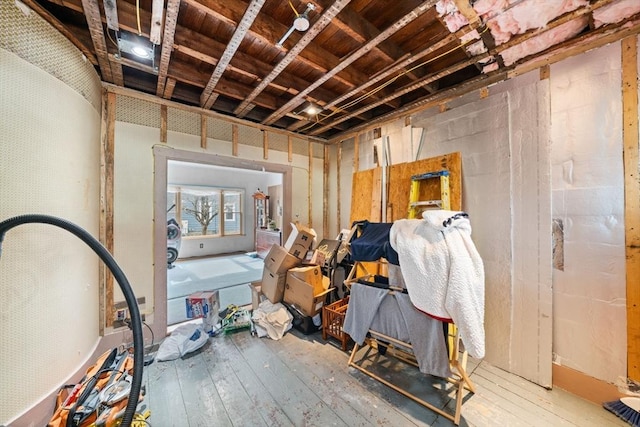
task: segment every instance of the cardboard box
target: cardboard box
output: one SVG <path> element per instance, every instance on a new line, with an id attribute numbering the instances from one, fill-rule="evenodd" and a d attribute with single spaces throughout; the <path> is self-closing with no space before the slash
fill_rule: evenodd
<path id="1" fill-rule="evenodd" d="M 303 265 L 314 265 L 321 266 L 321 267 L 325 265 L 325 258 L 324 253 L 316 249 L 317 250 L 309 251 L 307 254 L 305 258 L 302 262 Z"/>
<path id="2" fill-rule="evenodd" d="M 322 276 L 319 293 L 314 291 L 318 288 L 294 276 L 287 275 L 287 278 L 284 295 L 284 301 L 298 309 L 302 313 L 307 316 L 314 316 L 321 311 L 326 295 L 334 288 L 328 288 L 330 283 L 329 278 Z"/>
<path id="3" fill-rule="evenodd" d="M 300 259 L 304 259 L 308 251 L 313 248 L 313 244 L 316 237 L 316 232 L 312 229 L 296 223 L 291 223 L 292 231 L 287 240 L 284 246 L 289 253 Z"/>
<path id="4" fill-rule="evenodd" d="M 186 317 L 190 319 L 201 318 L 217 318 L 219 311 L 219 295 L 217 290 L 215 291 L 197 292 L 190 295 L 185 298 L 186 308 Z"/>
<path id="5" fill-rule="evenodd" d="M 300 259 L 288 253 L 288 252 L 285 248 L 278 245 L 273 245 L 264 259 L 265 267 L 272 272 L 279 274 L 284 273 L 291 268 L 298 266 L 301 263 Z"/>
<path id="6" fill-rule="evenodd" d="M 276 274 L 264 267 L 261 284 L 261 290 L 264 296 L 270 301 L 275 304 L 276 303 L 282 301 L 283 297 L 287 273 Z"/>
<path id="7" fill-rule="evenodd" d="M 252 310 L 256 310 L 265 297 L 261 290 L 261 282 L 253 282 L 249 284 L 249 285 L 251 289 L 252 299 Z"/>
<path id="8" fill-rule="evenodd" d="M 316 265 L 312 266 L 298 267 L 289 270 L 287 273 L 287 281 L 291 276 L 297 279 L 310 284 L 314 289 L 314 293 L 316 294 L 321 292 L 328 288 L 329 285 L 323 288 L 323 276 L 322 271 L 320 267 Z"/>

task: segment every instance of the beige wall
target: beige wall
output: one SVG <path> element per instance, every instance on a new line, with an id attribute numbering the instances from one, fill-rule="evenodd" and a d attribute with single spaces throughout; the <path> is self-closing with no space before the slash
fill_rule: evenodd
<path id="1" fill-rule="evenodd" d="M 18 215 L 38 213 L 60 217 L 79 225 L 97 238 L 99 215 L 100 82 L 94 70 L 82 60 L 81 54 L 65 39 L 34 14 L 25 17 L 11 2 L 2 0 L 0 8 L 0 221 Z M 0 425 L 12 425 L 12 420 L 60 387 L 92 353 L 99 339 L 98 310 L 98 257 L 80 240 L 65 230 L 49 225 L 22 225 L 8 232 L 3 243 L 0 269 Z M 49 414 L 54 401 L 47 400 Z M 56 77 L 50 74 L 51 69 L 57 69 Z M 42 38 L 47 37 L 46 48 Z"/>

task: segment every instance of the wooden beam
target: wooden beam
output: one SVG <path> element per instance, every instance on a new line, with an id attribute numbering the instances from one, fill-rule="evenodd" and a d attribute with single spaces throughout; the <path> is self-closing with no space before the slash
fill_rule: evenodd
<path id="1" fill-rule="evenodd" d="M 203 114 L 200 115 L 201 121 L 201 145 L 200 143 L 201 148 L 206 149 L 207 147 L 207 116 Z"/>
<path id="2" fill-rule="evenodd" d="M 312 212 L 313 214 L 312 201 L 312 183 L 313 161 L 313 146 L 311 141 L 308 141 L 308 193 L 307 191 L 308 197 L 308 217 L 309 227 L 313 228 L 313 217 Z"/>
<path id="3" fill-rule="evenodd" d="M 268 158 L 268 148 L 269 144 L 268 139 L 268 132 L 265 130 L 262 131 L 263 135 L 263 157 L 266 161 Z"/>
<path id="4" fill-rule="evenodd" d="M 168 0 L 167 5 L 165 21 L 164 37 L 160 58 L 160 63 L 158 69 L 158 75 L 156 93 L 157 96 L 164 96 L 168 70 L 171 54 L 172 53 L 176 26 L 180 3 L 180 0 Z"/>
<path id="5" fill-rule="evenodd" d="M 237 116 L 243 117 L 248 106 L 280 73 L 282 73 L 289 64 L 294 61 L 306 46 L 310 44 L 314 38 L 330 24 L 332 20 L 351 0 L 336 0 L 322 15 L 305 33 L 303 37 L 295 44 L 272 70 L 258 85 L 241 103 L 234 111 Z"/>
<path id="6" fill-rule="evenodd" d="M 621 55 L 622 67 L 623 144 L 623 152 L 625 183 L 625 223 L 627 319 L 627 376 L 634 381 L 640 381 L 640 177 L 639 154 L 640 145 L 639 138 L 638 105 L 638 54 L 637 35 L 623 39 Z"/>
<path id="7" fill-rule="evenodd" d="M 236 124 L 232 124 L 232 155 L 235 157 L 239 156 L 238 155 L 238 125 Z"/>
<path id="8" fill-rule="evenodd" d="M 150 31 L 150 41 L 156 45 L 160 45 L 162 41 L 162 24 L 164 9 L 164 0 L 152 0 L 152 13 Z"/>
<path id="9" fill-rule="evenodd" d="M 103 80 L 118 84 L 115 82 L 112 74 L 110 62 L 108 58 L 108 52 L 104 36 L 104 31 L 102 25 L 102 20 L 97 0 L 82 0 L 83 9 L 94 46 L 94 48 Z"/>
<path id="10" fill-rule="evenodd" d="M 324 144 L 323 167 L 323 204 L 322 208 L 323 214 L 323 234 L 326 235 L 328 234 L 328 224 L 329 220 L 328 205 L 328 194 L 329 172 L 329 163 L 330 159 L 329 146 Z"/>
<path id="11" fill-rule="evenodd" d="M 384 40 L 390 37 L 398 31 L 413 21 L 425 12 L 429 10 L 436 4 L 437 0 L 426 0 L 407 14 L 392 24 L 378 35 L 342 60 L 336 67 L 326 73 L 307 88 L 294 97 L 273 113 L 268 116 L 262 123 L 268 125 L 272 124 L 302 103 L 306 95 L 321 85 L 370 51 L 374 47 Z"/>
<path id="12" fill-rule="evenodd" d="M 166 105 L 161 105 L 161 116 L 160 137 L 160 142 L 163 143 L 167 143 L 167 121 L 168 109 Z"/>
<path id="13" fill-rule="evenodd" d="M 540 69 L 540 80 L 546 80 L 550 78 L 550 66 L 548 65 L 543 65 Z"/>
<path id="14" fill-rule="evenodd" d="M 337 230 L 336 234 L 340 232 L 342 224 L 341 223 L 341 194 L 342 196 L 341 187 L 341 174 L 342 152 L 342 143 L 340 143 L 337 148 L 338 152 L 337 153 L 337 173 L 336 171 L 337 186 L 336 190 L 337 200 L 336 212 L 337 218 Z"/>
<path id="15" fill-rule="evenodd" d="M 116 32 L 120 31 L 118 20 L 118 14 L 117 9 L 116 0 L 104 0 L 103 4 L 104 6 L 105 15 L 107 26 L 110 29 Z"/>
<path id="16" fill-rule="evenodd" d="M 263 5 L 265 0 L 252 0 L 246 9 L 241 20 L 237 25 L 233 35 L 226 47 L 222 56 L 219 60 L 204 90 L 201 95 L 200 104 L 203 108 L 210 109 L 218 95 L 213 95 L 213 91 L 223 74 L 231 60 L 254 21 L 257 17 Z"/>
<path id="17" fill-rule="evenodd" d="M 359 144 L 360 134 L 358 133 L 357 132 L 354 138 L 354 145 L 353 166 L 353 171 L 354 173 L 359 171 Z"/>
<path id="18" fill-rule="evenodd" d="M 288 161 L 290 164 L 293 160 L 293 151 L 292 153 L 293 137 L 290 135 L 287 136 L 288 148 Z"/>
<path id="19" fill-rule="evenodd" d="M 116 95 L 103 89 L 102 104 L 101 145 L 100 174 L 100 219 L 99 232 L 100 242 L 109 252 L 113 254 L 114 244 L 114 163 Z M 112 325 L 114 317 L 113 306 L 114 302 L 113 289 L 113 276 L 103 263 L 99 263 L 100 289 L 99 294 L 100 302 L 100 331 L 104 334 L 104 328 Z"/>
<path id="20" fill-rule="evenodd" d="M 175 88 L 176 84 L 176 80 L 172 78 L 167 78 L 167 79 L 163 95 L 164 100 L 165 99 L 171 99 L 173 95 L 173 92 Z"/>

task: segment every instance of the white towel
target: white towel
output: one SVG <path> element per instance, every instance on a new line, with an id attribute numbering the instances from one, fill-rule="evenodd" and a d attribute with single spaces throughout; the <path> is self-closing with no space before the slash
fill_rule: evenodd
<path id="1" fill-rule="evenodd" d="M 401 269 L 411 301 L 420 310 L 434 317 L 453 320 L 459 329 L 461 338 L 470 356 L 480 358 L 485 356 L 484 310 L 484 270 L 482 260 L 471 239 L 471 227 L 468 219 L 463 217 L 452 221 L 445 227 L 442 222 L 460 212 L 437 210 L 423 212 L 424 219 L 399 220 L 394 223 L 390 231 L 390 244 L 398 252 Z"/>

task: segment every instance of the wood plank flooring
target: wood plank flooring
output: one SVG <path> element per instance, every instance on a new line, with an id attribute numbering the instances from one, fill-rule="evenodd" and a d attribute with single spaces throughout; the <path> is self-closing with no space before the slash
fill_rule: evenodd
<path id="1" fill-rule="evenodd" d="M 323 341 L 320 333 L 306 336 L 296 331 L 289 332 L 279 341 L 253 337 L 247 330 L 214 337 L 199 351 L 182 359 L 168 362 L 156 362 L 145 368 L 144 381 L 147 392 L 145 399 L 151 412 L 149 422 L 153 427 L 220 426 L 454 426 L 451 422 L 347 365 L 349 354 L 341 351 L 336 340 Z M 483 362 L 477 363 L 471 361 L 467 370 L 478 391 L 474 394 L 467 393 L 462 408 L 462 426 L 627 426 L 624 422 L 602 408 L 558 389 L 549 391 Z M 374 354 L 372 367 L 378 374 L 403 386 L 451 413 L 454 407 L 446 392 L 437 389 L 445 386 L 441 380 L 420 374 L 417 369 L 398 361 Z"/>

